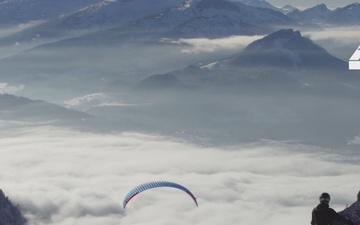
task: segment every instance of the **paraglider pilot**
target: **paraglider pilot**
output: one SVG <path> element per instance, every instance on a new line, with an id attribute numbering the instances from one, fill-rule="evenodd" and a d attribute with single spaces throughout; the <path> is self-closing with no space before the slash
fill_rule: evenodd
<path id="1" fill-rule="evenodd" d="M 342 222 L 348 225 L 354 225 L 354 223 L 338 214 L 335 210 L 329 207 L 330 197 L 331 196 L 327 193 L 322 193 L 319 198 L 320 202 L 320 204 L 315 207 L 312 212 L 312 214 L 311 225 L 332 225 L 334 221 L 337 221 Z"/>

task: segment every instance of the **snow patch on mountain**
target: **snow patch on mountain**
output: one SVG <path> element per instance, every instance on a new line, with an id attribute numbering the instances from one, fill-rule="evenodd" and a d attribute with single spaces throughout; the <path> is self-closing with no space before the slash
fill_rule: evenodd
<path id="1" fill-rule="evenodd" d="M 188 0 L 186 1 L 181 5 L 177 8 L 180 10 L 184 10 L 190 7 L 192 2 L 192 0 Z"/>

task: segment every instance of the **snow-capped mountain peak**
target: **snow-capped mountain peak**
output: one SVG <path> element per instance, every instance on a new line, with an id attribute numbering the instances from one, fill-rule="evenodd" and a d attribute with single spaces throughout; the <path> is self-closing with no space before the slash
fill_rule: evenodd
<path id="1" fill-rule="evenodd" d="M 191 1 L 187 1 L 180 7 L 178 6 L 155 15 L 144 18 L 135 22 L 138 29 L 144 31 L 148 30 L 153 31 L 159 30 L 162 31 L 167 30 L 170 37 L 222 37 L 232 35 L 247 35 L 262 34 L 271 32 L 274 26 L 293 25 L 296 23 L 281 13 L 266 9 L 249 6 L 243 4 L 239 2 L 235 2 L 227 0 L 196 0 Z"/>
<path id="2" fill-rule="evenodd" d="M 119 26 L 128 22 L 140 19 L 147 16 L 155 14 L 160 13 L 165 10 L 169 9 L 173 7 L 177 7 L 185 9 L 189 5 L 191 4 L 191 0 L 169 0 L 165 1 L 161 0 L 152 0 L 150 5 L 147 0 L 117 1 L 115 0 L 106 0 L 99 3 L 86 8 L 68 17 L 66 23 L 72 25 L 76 24 L 76 28 L 82 27 L 86 28 L 95 27 L 93 26 L 110 27 Z"/>

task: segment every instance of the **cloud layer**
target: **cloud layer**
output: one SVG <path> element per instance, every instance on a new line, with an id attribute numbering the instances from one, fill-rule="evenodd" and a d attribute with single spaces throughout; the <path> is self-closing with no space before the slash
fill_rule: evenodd
<path id="1" fill-rule="evenodd" d="M 358 26 L 352 27 L 335 27 L 327 28 L 321 31 L 311 31 L 303 32 L 303 35 L 308 36 L 312 40 L 323 47 L 331 54 L 347 62 L 354 52 L 356 48 L 360 45 L 359 37 L 360 33 L 360 30 Z"/>
<path id="2" fill-rule="evenodd" d="M 0 186 L 13 201 L 19 204 L 32 224 L 42 225 L 53 224 L 61 225 L 80 224 L 102 225 L 107 224 L 198 224 L 244 224 L 257 225 L 265 222 L 271 225 L 291 223 L 297 225 L 308 223 L 311 209 L 316 205 L 318 196 L 321 192 L 326 191 L 332 195 L 332 206 L 338 211 L 353 202 L 358 191 L 359 158 L 356 154 L 331 152 L 327 150 L 300 145 L 266 142 L 223 149 L 202 147 L 163 137 L 136 133 L 123 133 L 105 134 L 87 133 L 49 127 L 25 128 L 6 130 L 0 132 L 1 157 L 0 162 Z M 189 188 L 199 200 L 198 209 L 187 195 L 175 189 L 160 188 L 147 191 L 136 196 L 128 205 L 126 210 L 122 210 L 122 201 L 127 192 L 137 184 L 155 180 L 167 180 L 179 183 Z"/>
<path id="3" fill-rule="evenodd" d="M 181 52 L 188 53 L 197 53 L 208 52 L 212 53 L 221 51 L 225 50 L 229 52 L 230 51 L 238 51 L 246 46 L 252 42 L 263 37 L 264 36 L 260 36 L 257 35 L 253 36 L 232 36 L 224 38 L 212 39 L 203 38 L 183 39 L 183 38 L 176 40 L 163 40 L 166 42 L 181 44 L 188 44 L 188 47 L 184 48 Z"/>

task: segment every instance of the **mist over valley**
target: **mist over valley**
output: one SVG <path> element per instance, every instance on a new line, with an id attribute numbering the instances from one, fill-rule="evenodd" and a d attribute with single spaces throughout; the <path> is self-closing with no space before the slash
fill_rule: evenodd
<path id="1" fill-rule="evenodd" d="M 0 113 L 1 177 L 0 188 L 16 203 L 30 224 L 131 224 L 140 223 L 155 224 L 226 224 L 243 222 L 255 225 L 267 220 L 270 225 L 276 225 L 294 222 L 299 225 L 308 222 L 311 208 L 317 203 L 319 192 L 328 191 L 334 195 L 334 207 L 339 210 L 352 203 L 358 190 L 358 148 L 360 143 L 359 122 L 360 72 L 348 70 L 348 60 L 359 45 L 359 21 L 356 16 L 360 11 L 359 2 L 331 10 L 324 4 L 302 10 L 288 6 L 280 9 L 264 1 L 196 0 L 105 0 L 64 1 L 62 6 L 41 1 L 12 0 L 0 2 L 1 21 L 0 42 Z M 125 211 L 121 208 L 122 196 L 136 184 L 153 180 L 173 180 L 190 186 L 200 204 L 196 209 L 184 199 L 170 191 L 161 196 L 138 195 Z M 259 217 L 255 212 L 260 209 L 265 213 Z"/>

